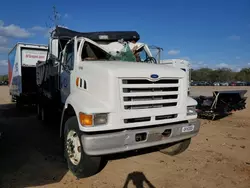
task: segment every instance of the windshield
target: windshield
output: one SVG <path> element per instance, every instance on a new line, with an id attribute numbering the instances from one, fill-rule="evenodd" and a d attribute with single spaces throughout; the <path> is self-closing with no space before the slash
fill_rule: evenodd
<path id="1" fill-rule="evenodd" d="M 138 48 L 138 46 L 134 46 L 132 50 L 131 49 L 127 43 L 125 43 L 123 49 L 120 51 L 114 52 L 116 53 L 112 56 L 117 60 L 123 61 L 136 62 L 147 62 L 147 61 L 149 57 L 144 48 L 145 47 L 142 47 Z"/>
<path id="2" fill-rule="evenodd" d="M 91 61 L 96 60 L 108 60 L 112 58 L 112 55 L 103 50 L 97 46 L 91 43 L 87 42 L 85 42 L 82 50 L 81 57 L 82 61 L 86 61 L 91 60 Z"/>
<path id="3" fill-rule="evenodd" d="M 100 60 L 113 61 L 117 61 L 136 62 L 145 62 L 146 59 L 147 61 L 148 56 L 145 50 L 144 51 L 144 47 L 139 48 L 136 46 L 131 50 L 128 43 L 124 43 L 124 47 L 121 50 L 117 51 L 112 51 L 109 53 L 102 49 L 98 46 L 86 41 L 84 44 L 82 51 L 81 57 L 82 61 L 96 61 Z"/>

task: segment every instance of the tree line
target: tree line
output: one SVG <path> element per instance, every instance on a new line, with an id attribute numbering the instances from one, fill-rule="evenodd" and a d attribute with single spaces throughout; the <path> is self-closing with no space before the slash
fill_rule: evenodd
<path id="1" fill-rule="evenodd" d="M 0 75 L 0 81 L 8 81 L 8 75 Z"/>
<path id="2" fill-rule="evenodd" d="M 236 72 L 229 68 L 222 68 L 214 70 L 212 69 L 206 68 L 202 68 L 200 69 L 196 69 L 198 70 L 191 69 L 191 79 L 194 81 L 199 81 L 218 82 L 239 81 L 241 81 L 250 82 L 250 68 L 244 68 L 240 70 L 242 71 Z"/>

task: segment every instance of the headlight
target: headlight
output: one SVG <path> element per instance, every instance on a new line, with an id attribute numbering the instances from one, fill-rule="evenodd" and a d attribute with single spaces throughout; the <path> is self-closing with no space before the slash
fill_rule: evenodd
<path id="1" fill-rule="evenodd" d="M 196 106 L 188 106 L 187 109 L 187 114 L 188 116 L 195 115 L 197 114 L 196 110 Z"/>
<path id="2" fill-rule="evenodd" d="M 104 113 L 100 114 L 95 114 L 94 117 L 94 125 L 100 125 L 107 124 L 108 118 L 108 114 Z"/>
<path id="3" fill-rule="evenodd" d="M 79 115 L 80 122 L 82 126 L 86 126 L 91 127 L 91 126 L 100 125 L 107 124 L 108 119 L 108 115 L 107 113 L 93 114 L 94 115 L 90 114 L 85 114 L 80 112 Z"/>

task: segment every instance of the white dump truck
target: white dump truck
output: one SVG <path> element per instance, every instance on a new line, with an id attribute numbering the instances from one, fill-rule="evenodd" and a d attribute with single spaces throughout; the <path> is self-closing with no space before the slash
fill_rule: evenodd
<path id="1" fill-rule="evenodd" d="M 47 49 L 48 49 L 46 45 L 31 44 L 25 43 L 17 43 L 10 52 L 8 56 L 8 67 L 9 87 L 9 91 L 13 101 L 14 99 L 18 107 L 19 107 L 25 104 L 34 104 L 36 100 L 36 64 L 38 60 L 45 61 L 47 54 Z"/>
<path id="2" fill-rule="evenodd" d="M 78 177 L 86 177 L 98 173 L 103 156 L 148 148 L 156 148 L 162 152 L 171 155 L 179 154 L 188 148 L 192 137 L 196 136 L 199 131 L 200 124 L 197 118 L 196 108 L 197 102 L 187 95 L 187 80 L 185 72 L 177 68 L 156 63 L 155 58 L 148 56 L 138 56 L 138 49 L 132 52 L 140 37 L 136 31 L 116 31 L 81 33 L 57 26 L 50 36 L 48 57 L 47 61 L 38 61 L 36 67 L 37 82 L 39 99 L 37 106 L 38 117 L 45 121 L 50 121 L 59 111 L 61 116 L 60 135 L 63 141 L 64 153 L 69 169 Z M 147 50 L 147 45 L 142 48 Z"/>

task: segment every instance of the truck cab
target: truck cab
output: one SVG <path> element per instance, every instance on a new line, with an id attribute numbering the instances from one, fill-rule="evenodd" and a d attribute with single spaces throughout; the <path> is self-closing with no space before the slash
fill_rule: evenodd
<path id="1" fill-rule="evenodd" d="M 192 137 L 197 135 L 200 127 L 195 108 L 198 103 L 187 95 L 187 80 L 185 72 L 180 69 L 155 63 L 154 59 L 148 56 L 147 46 L 143 44 L 134 49 L 135 44 L 139 39 L 139 34 L 135 32 L 103 32 L 81 33 L 63 28 L 57 28 L 50 41 L 50 58 L 45 62 L 37 62 L 37 84 L 39 88 L 38 116 L 45 120 L 45 114 L 49 115 L 54 114 L 51 110 L 56 107 L 61 110 L 61 123 L 60 134 L 64 144 L 64 149 L 69 168 L 77 177 L 85 177 L 96 173 L 104 156 L 119 153 L 153 147 L 164 153 L 171 155 L 176 155 L 188 148 Z M 138 60 L 135 54 L 139 52 L 146 54 Z M 59 46 L 63 46 L 63 50 L 58 52 Z"/>

